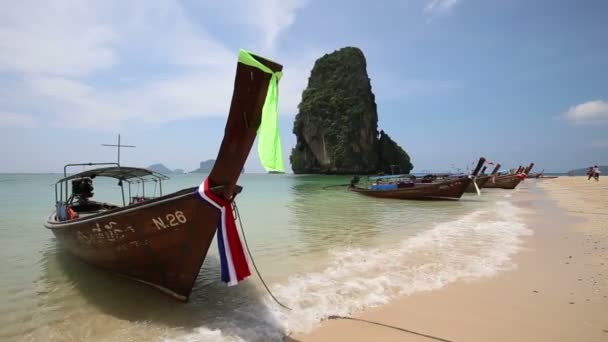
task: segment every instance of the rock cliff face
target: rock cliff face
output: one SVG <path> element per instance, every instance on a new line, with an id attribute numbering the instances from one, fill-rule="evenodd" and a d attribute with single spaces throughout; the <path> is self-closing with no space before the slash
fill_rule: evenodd
<path id="1" fill-rule="evenodd" d="M 294 173 L 361 174 L 368 174 L 390 171 L 390 165 L 398 165 L 395 171 L 408 172 L 412 169 L 408 154 L 383 132 L 378 136 L 377 125 L 378 118 L 374 96 L 366 69 L 366 60 L 361 50 L 353 47 L 347 47 L 321 57 L 315 62 L 307 87 L 304 91 L 295 120 L 293 131 L 297 138 L 297 143 L 292 152 L 290 159 Z"/>
<path id="2" fill-rule="evenodd" d="M 383 131 L 381 129 L 378 143 L 380 159 L 377 172 L 388 174 L 396 174 L 409 173 L 413 167 L 411 163 L 409 155 L 394 141 Z"/>

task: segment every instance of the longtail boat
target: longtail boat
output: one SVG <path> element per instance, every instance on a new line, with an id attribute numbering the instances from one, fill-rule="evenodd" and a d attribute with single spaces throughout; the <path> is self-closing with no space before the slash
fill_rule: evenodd
<path id="1" fill-rule="evenodd" d="M 149 285 L 179 300 L 187 301 L 217 230 L 220 252 L 223 280 L 231 284 L 249 275 L 248 265 L 240 244 L 240 240 L 233 221 L 232 202 L 241 189 L 237 182 L 256 136 L 258 129 L 263 130 L 268 120 L 276 120 L 277 83 L 283 66 L 241 49 L 236 70 L 233 95 L 222 142 L 213 168 L 201 186 L 184 189 L 171 194 L 163 195 L 156 197 L 144 195 L 145 183 L 161 184 L 167 177 L 146 169 L 122 166 L 118 163 L 67 164 L 64 170 L 64 177 L 55 185 L 56 209 L 49 216 L 44 225 L 51 230 L 63 247 L 76 256 L 91 264 Z M 114 178 L 122 189 L 123 206 L 93 201 L 93 180 L 99 177 Z M 101 165 L 105 166 L 67 176 L 67 168 L 76 165 Z M 142 196 L 131 196 L 131 185 L 142 186 Z M 125 188 L 128 184 L 129 200 L 125 202 Z M 274 110 L 267 111 L 268 103 L 274 104 Z M 265 121 L 260 128 L 263 112 Z"/>
<path id="2" fill-rule="evenodd" d="M 349 185 L 347 190 L 367 196 L 382 198 L 420 200 L 456 200 L 460 198 L 473 179 L 480 171 L 486 159 L 481 157 L 475 169 L 470 175 L 443 180 L 439 181 L 435 180 L 427 182 L 419 182 L 410 180 L 409 177 L 393 176 L 376 177 L 375 179 L 381 181 L 386 181 L 386 184 L 373 184 L 366 188 L 358 186 L 359 178 L 355 176 Z"/>
<path id="3" fill-rule="evenodd" d="M 493 170 L 490 175 L 476 176 L 475 181 L 477 188 L 475 188 L 475 184 L 471 183 L 464 192 L 471 193 L 477 193 L 477 190 L 480 189 L 484 188 L 486 183 L 492 179 L 492 177 L 496 175 L 496 174 L 499 170 L 501 166 L 501 164 L 496 164 L 495 168 Z M 483 174 L 483 169 L 481 173 Z"/>
<path id="4" fill-rule="evenodd" d="M 528 167 L 524 168 L 520 167 L 514 174 L 498 175 L 494 177 L 483 186 L 487 188 L 515 189 L 526 177 L 533 167 L 535 163 L 531 163 Z"/>

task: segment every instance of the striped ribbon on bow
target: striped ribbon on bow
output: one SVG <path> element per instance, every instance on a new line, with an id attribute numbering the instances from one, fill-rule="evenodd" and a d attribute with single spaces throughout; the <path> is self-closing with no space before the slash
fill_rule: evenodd
<path id="1" fill-rule="evenodd" d="M 221 266 L 221 280 L 231 286 L 232 286 L 245 279 L 251 274 L 248 261 L 247 256 L 243 248 L 243 244 L 237 229 L 232 208 L 232 200 L 226 200 L 216 195 L 209 190 L 209 182 L 207 177 L 200 186 L 197 191 L 201 198 L 216 208 L 221 211 L 221 218 L 218 224 L 217 235 L 218 246 Z"/>

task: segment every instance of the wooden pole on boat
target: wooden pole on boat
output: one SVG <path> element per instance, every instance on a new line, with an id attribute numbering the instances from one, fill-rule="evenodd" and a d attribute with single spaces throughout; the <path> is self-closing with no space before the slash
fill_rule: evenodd
<path id="1" fill-rule="evenodd" d="M 239 62 L 237 66 L 233 95 L 225 130 L 225 135 L 223 139 L 214 165 L 209 175 L 209 186 L 212 187 L 220 185 L 224 186 L 222 194 L 217 194 L 227 199 L 231 198 L 235 192 L 237 182 L 253 144 L 262 119 L 262 111 L 265 101 L 271 75 L 255 67 Z M 267 67 L 273 72 L 281 71 L 283 67 L 276 63 L 255 55 L 251 55 L 258 61 Z"/>
<path id="2" fill-rule="evenodd" d="M 496 165 L 491 174 L 491 175 L 495 175 L 499 170 L 501 166 L 501 164 L 496 164 Z"/>
<path id="3" fill-rule="evenodd" d="M 487 166 L 484 166 L 481 171 L 480 174 L 484 174 L 487 169 Z"/>
<path id="4" fill-rule="evenodd" d="M 529 173 L 532 169 L 534 167 L 534 163 L 531 163 L 525 170 L 524 172 L 526 175 L 529 174 Z"/>
<path id="5" fill-rule="evenodd" d="M 477 166 L 476 167 L 472 173 L 472 176 L 477 176 L 477 175 L 481 169 L 486 160 L 484 157 L 481 157 L 478 162 Z"/>

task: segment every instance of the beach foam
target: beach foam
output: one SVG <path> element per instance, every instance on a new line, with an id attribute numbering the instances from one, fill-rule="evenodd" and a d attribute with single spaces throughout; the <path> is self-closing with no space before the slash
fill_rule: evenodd
<path id="1" fill-rule="evenodd" d="M 396 296 L 438 289 L 453 281 L 493 276 L 496 272 L 514 267 L 509 258 L 520 249 L 522 236 L 533 233 L 524 224 L 522 216 L 524 211 L 508 201 L 499 201 L 488 208 L 476 211 L 453 221 L 436 224 L 433 228 L 389 246 L 363 249 L 359 248 L 344 248 L 331 252 L 331 264 L 323 271 L 292 276 L 284 283 L 271 286 L 272 290 L 281 301 L 294 311 L 288 311 L 281 308 L 269 298 L 265 299 L 266 311 L 270 310 L 272 317 L 258 317 L 255 313 L 260 311 L 253 305 L 244 308 L 222 328 L 213 330 L 201 327 L 189 334 L 178 339 L 185 341 L 203 340 L 208 341 L 242 340 L 255 341 L 282 340 L 283 334 L 309 331 L 319 322 L 331 315 L 347 316 L 366 308 L 384 304 Z"/>

